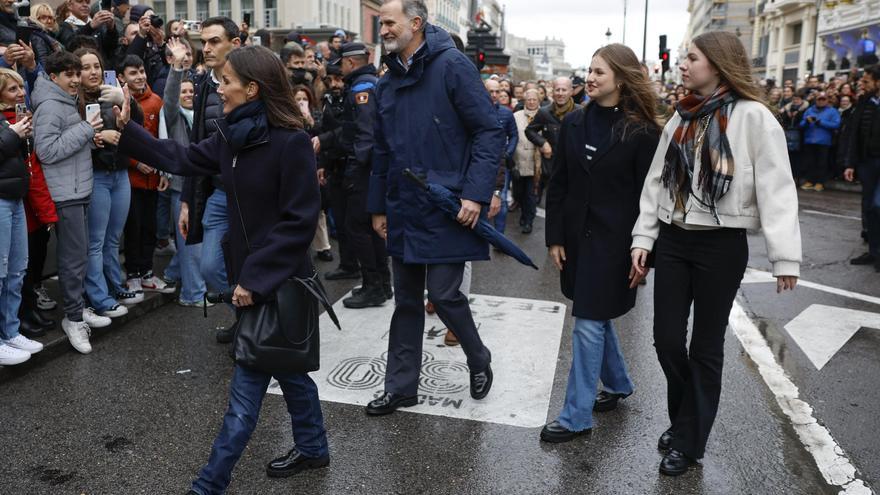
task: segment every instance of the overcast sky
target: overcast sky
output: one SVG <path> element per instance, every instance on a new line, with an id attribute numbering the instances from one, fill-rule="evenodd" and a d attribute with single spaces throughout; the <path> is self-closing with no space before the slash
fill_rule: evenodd
<path id="1" fill-rule="evenodd" d="M 573 67 L 588 66 L 590 57 L 594 51 L 606 43 L 605 31 L 610 28 L 612 33 L 611 42 L 622 42 L 624 0 L 499 0 L 506 8 L 507 31 L 515 35 L 532 39 L 542 39 L 546 36 L 560 38 L 566 42 L 566 59 Z M 688 0 L 650 0 L 647 33 L 647 61 L 657 60 L 659 35 L 664 34 L 668 36 L 667 44 L 672 50 L 672 60 L 676 58 L 676 50 L 685 34 L 689 17 L 687 10 Z M 644 0 L 627 0 L 626 42 L 641 59 L 645 4 Z"/>

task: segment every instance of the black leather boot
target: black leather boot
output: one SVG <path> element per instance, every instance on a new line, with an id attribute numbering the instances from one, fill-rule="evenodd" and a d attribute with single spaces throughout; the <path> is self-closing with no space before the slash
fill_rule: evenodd
<path id="1" fill-rule="evenodd" d="M 355 309 L 359 309 L 369 307 L 375 307 L 383 305 L 386 300 L 384 292 L 377 274 L 373 273 L 366 273 L 364 280 L 364 284 L 361 291 L 347 298 L 343 299 L 343 304 L 346 308 Z"/>

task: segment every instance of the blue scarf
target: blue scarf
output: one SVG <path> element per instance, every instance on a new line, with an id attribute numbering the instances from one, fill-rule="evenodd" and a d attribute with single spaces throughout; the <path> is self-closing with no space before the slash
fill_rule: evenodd
<path id="1" fill-rule="evenodd" d="M 228 131 L 226 135 L 233 154 L 237 154 L 245 147 L 263 141 L 267 141 L 269 136 L 269 128 L 264 105 L 260 99 L 238 106 L 226 116 L 225 120 Z"/>

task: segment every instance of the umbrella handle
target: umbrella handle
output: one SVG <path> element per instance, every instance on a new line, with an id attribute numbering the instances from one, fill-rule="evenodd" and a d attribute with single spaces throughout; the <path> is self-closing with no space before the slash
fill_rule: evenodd
<path id="1" fill-rule="evenodd" d="M 421 187 L 426 190 L 428 189 L 428 185 L 425 180 L 421 178 L 414 173 L 408 168 L 403 170 L 403 175 L 417 183 Z"/>

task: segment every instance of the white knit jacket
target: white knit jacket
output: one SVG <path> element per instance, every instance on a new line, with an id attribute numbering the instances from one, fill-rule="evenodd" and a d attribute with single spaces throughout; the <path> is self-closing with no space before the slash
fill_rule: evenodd
<path id="1" fill-rule="evenodd" d="M 731 112 L 726 133 L 731 146 L 735 169 L 729 191 L 718 201 L 716 208 L 721 227 L 754 229 L 762 228 L 774 276 L 798 276 L 802 255 L 799 223 L 797 190 L 792 176 L 783 129 L 769 110 L 762 103 L 741 99 Z M 671 223 L 675 202 L 660 181 L 669 142 L 681 119 L 677 112 L 664 129 L 644 185 L 640 200 L 640 214 L 633 230 L 632 248 L 640 248 L 651 251 L 659 233 L 659 222 Z M 685 206 L 685 224 L 701 226 L 718 226 L 712 213 L 698 202 L 691 193 Z M 699 155 L 695 159 L 694 177 L 698 177 L 701 164 Z"/>

